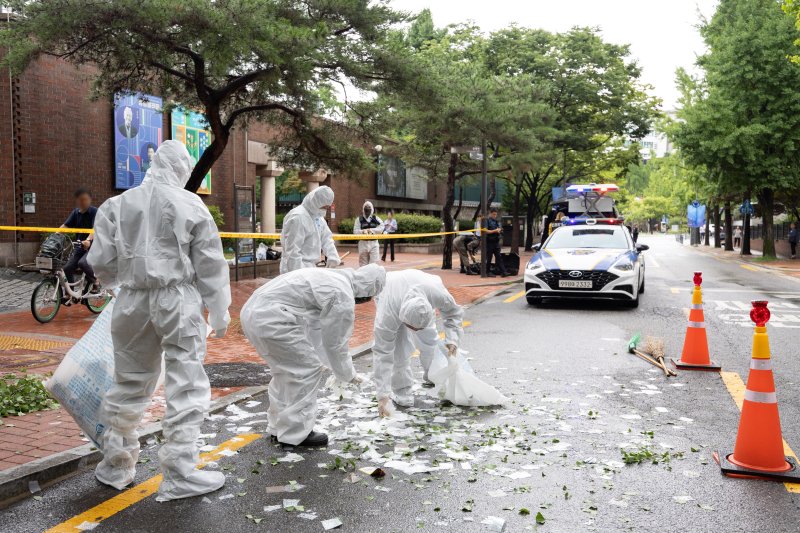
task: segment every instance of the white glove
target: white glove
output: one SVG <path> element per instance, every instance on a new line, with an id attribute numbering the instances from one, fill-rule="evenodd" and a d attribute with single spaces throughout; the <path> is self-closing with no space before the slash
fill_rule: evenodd
<path id="1" fill-rule="evenodd" d="M 327 262 L 326 267 L 329 268 L 333 268 L 338 266 L 341 264 L 341 260 L 338 258 L 329 257 L 328 259 L 327 257 Z"/>
<path id="2" fill-rule="evenodd" d="M 226 331 L 231 319 L 230 315 L 227 309 L 222 317 L 218 317 L 211 313 L 209 313 L 209 325 L 214 329 L 215 333 L 215 337 L 220 338 L 224 337 Z"/>
<path id="3" fill-rule="evenodd" d="M 458 354 L 458 347 L 454 344 L 448 344 L 444 345 L 446 346 L 449 358 L 450 357 L 456 357 Z"/>
<path id="4" fill-rule="evenodd" d="M 391 398 L 387 397 L 383 397 L 378 399 L 378 412 L 380 417 L 390 417 L 394 412 Z"/>

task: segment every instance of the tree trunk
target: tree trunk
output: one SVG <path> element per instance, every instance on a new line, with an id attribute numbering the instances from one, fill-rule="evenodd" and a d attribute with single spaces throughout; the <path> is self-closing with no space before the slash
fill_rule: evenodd
<path id="1" fill-rule="evenodd" d="M 732 221 L 731 202 L 727 199 L 724 204 L 724 215 L 725 233 L 726 233 L 724 249 L 727 251 L 732 251 L 734 250 L 733 246 Z"/>
<path id="2" fill-rule="evenodd" d="M 496 196 L 496 179 L 493 175 L 488 177 L 489 182 L 488 183 L 489 192 L 487 200 L 487 209 L 491 209 L 491 204 L 493 203 Z"/>
<path id="3" fill-rule="evenodd" d="M 460 186 L 459 191 L 459 197 L 458 206 L 453 217 L 455 221 L 458 221 L 463 204 L 463 200 L 464 188 Z"/>
<path id="4" fill-rule="evenodd" d="M 715 225 L 714 234 L 714 248 L 721 248 L 721 215 L 720 208 L 719 204 L 714 204 L 714 227 Z"/>
<path id="5" fill-rule="evenodd" d="M 206 105 L 205 116 L 209 122 L 209 126 L 212 132 L 213 140 L 210 145 L 206 148 L 192 171 L 191 175 L 184 188 L 192 192 L 196 192 L 200 187 L 205 177 L 211 170 L 213 165 L 223 154 L 229 140 L 231 130 L 223 124 L 220 114 L 219 102 L 213 102 Z"/>
<path id="6" fill-rule="evenodd" d="M 707 209 L 705 220 L 705 232 L 704 245 L 706 246 L 710 246 L 710 219 Z M 709 204 L 710 206 L 710 201 Z"/>
<path id="7" fill-rule="evenodd" d="M 520 207 L 520 199 L 522 188 L 522 180 L 521 179 L 515 179 L 515 186 L 512 207 L 512 223 L 511 246 L 510 253 L 519 255 L 520 235 L 518 222 Z"/>
<path id="8" fill-rule="evenodd" d="M 442 210 L 442 217 L 445 232 L 451 232 L 455 229 L 451 210 L 454 204 L 455 198 L 456 171 L 458 160 L 458 154 L 451 154 L 447 177 L 447 187 L 445 201 Z M 452 269 L 452 253 L 454 236 L 451 234 L 445 235 L 444 242 L 442 264 L 442 269 L 447 270 Z"/>
<path id="9" fill-rule="evenodd" d="M 751 236 L 750 217 L 749 212 L 745 212 L 743 219 L 743 226 L 742 231 L 743 231 L 741 247 L 741 255 L 751 255 Z M 745 201 L 750 200 L 750 193 L 745 197 Z"/>
<path id="10" fill-rule="evenodd" d="M 763 223 L 762 248 L 763 257 L 768 258 L 776 258 L 776 253 L 774 235 L 774 222 L 773 218 L 774 208 L 774 190 L 770 188 L 763 188 L 758 195 L 762 218 Z"/>

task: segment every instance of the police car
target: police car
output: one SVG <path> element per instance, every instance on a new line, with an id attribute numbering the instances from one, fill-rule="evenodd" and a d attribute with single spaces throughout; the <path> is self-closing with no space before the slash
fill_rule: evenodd
<path id="1" fill-rule="evenodd" d="M 536 252 L 526 267 L 524 277 L 526 298 L 529 304 L 536 305 L 546 298 L 570 298 L 619 300 L 633 307 L 638 306 L 639 296 L 645 290 L 645 264 L 642 252 L 648 249 L 647 245 L 635 243 L 621 217 L 594 216 L 611 212 L 607 204 L 602 210 L 600 200 L 606 193 L 615 191 L 617 186 L 591 184 L 587 186 L 570 186 L 566 192 L 577 193 L 584 208 L 580 214 L 571 209 L 552 227 L 549 235 L 542 245 L 533 246 Z"/>

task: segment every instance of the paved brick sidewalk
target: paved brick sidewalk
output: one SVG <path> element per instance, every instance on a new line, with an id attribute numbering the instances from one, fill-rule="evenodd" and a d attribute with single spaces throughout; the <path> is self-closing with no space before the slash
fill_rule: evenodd
<path id="1" fill-rule="evenodd" d="M 29 310 L 0 313 L 0 372 L 23 372 L 46 374 L 54 370 L 70 347 L 89 329 L 95 317 L 83 306 L 61 308 L 55 320 L 48 324 L 39 324 L 32 317 Z M 84 444 L 88 442 L 70 416 L 63 410 L 57 409 L 0 420 L 0 471 Z M 515 278 L 483 280 L 479 277 L 459 274 L 458 270 L 444 271 L 440 269 L 441 257 L 421 254 L 400 254 L 394 263 L 380 263 L 390 271 L 411 268 L 418 268 L 440 276 L 457 301 L 464 306 L 512 282 Z M 239 326 L 239 311 L 253 291 L 264 283 L 265 278 L 232 283 L 233 303 L 231 307 L 232 324 L 225 339 L 209 339 L 206 365 L 230 363 L 264 363 L 244 337 Z M 362 346 L 371 341 L 375 309 L 373 303 L 358 305 L 353 334 L 350 343 L 351 348 Z M 163 414 L 164 405 L 163 390 L 158 390 L 142 424 L 158 420 Z M 212 388 L 212 397 L 216 398 L 238 391 L 240 387 Z M 357 267 L 357 257 L 353 253 L 344 260 L 347 267 Z M 523 266 L 529 256 L 522 257 Z"/>
<path id="2" fill-rule="evenodd" d="M 19 309 L 30 305 L 31 297 L 34 289 L 42 279 L 41 274 L 34 272 L 22 272 L 18 270 L 9 268 L 0 268 L 0 312 L 11 310 Z"/>

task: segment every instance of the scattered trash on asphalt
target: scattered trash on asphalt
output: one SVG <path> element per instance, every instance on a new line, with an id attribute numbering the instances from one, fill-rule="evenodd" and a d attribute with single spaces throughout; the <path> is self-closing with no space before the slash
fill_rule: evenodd
<path id="1" fill-rule="evenodd" d="M 338 518 L 334 518 L 321 521 L 323 527 L 325 531 L 338 528 L 342 526 L 342 521 Z"/>

